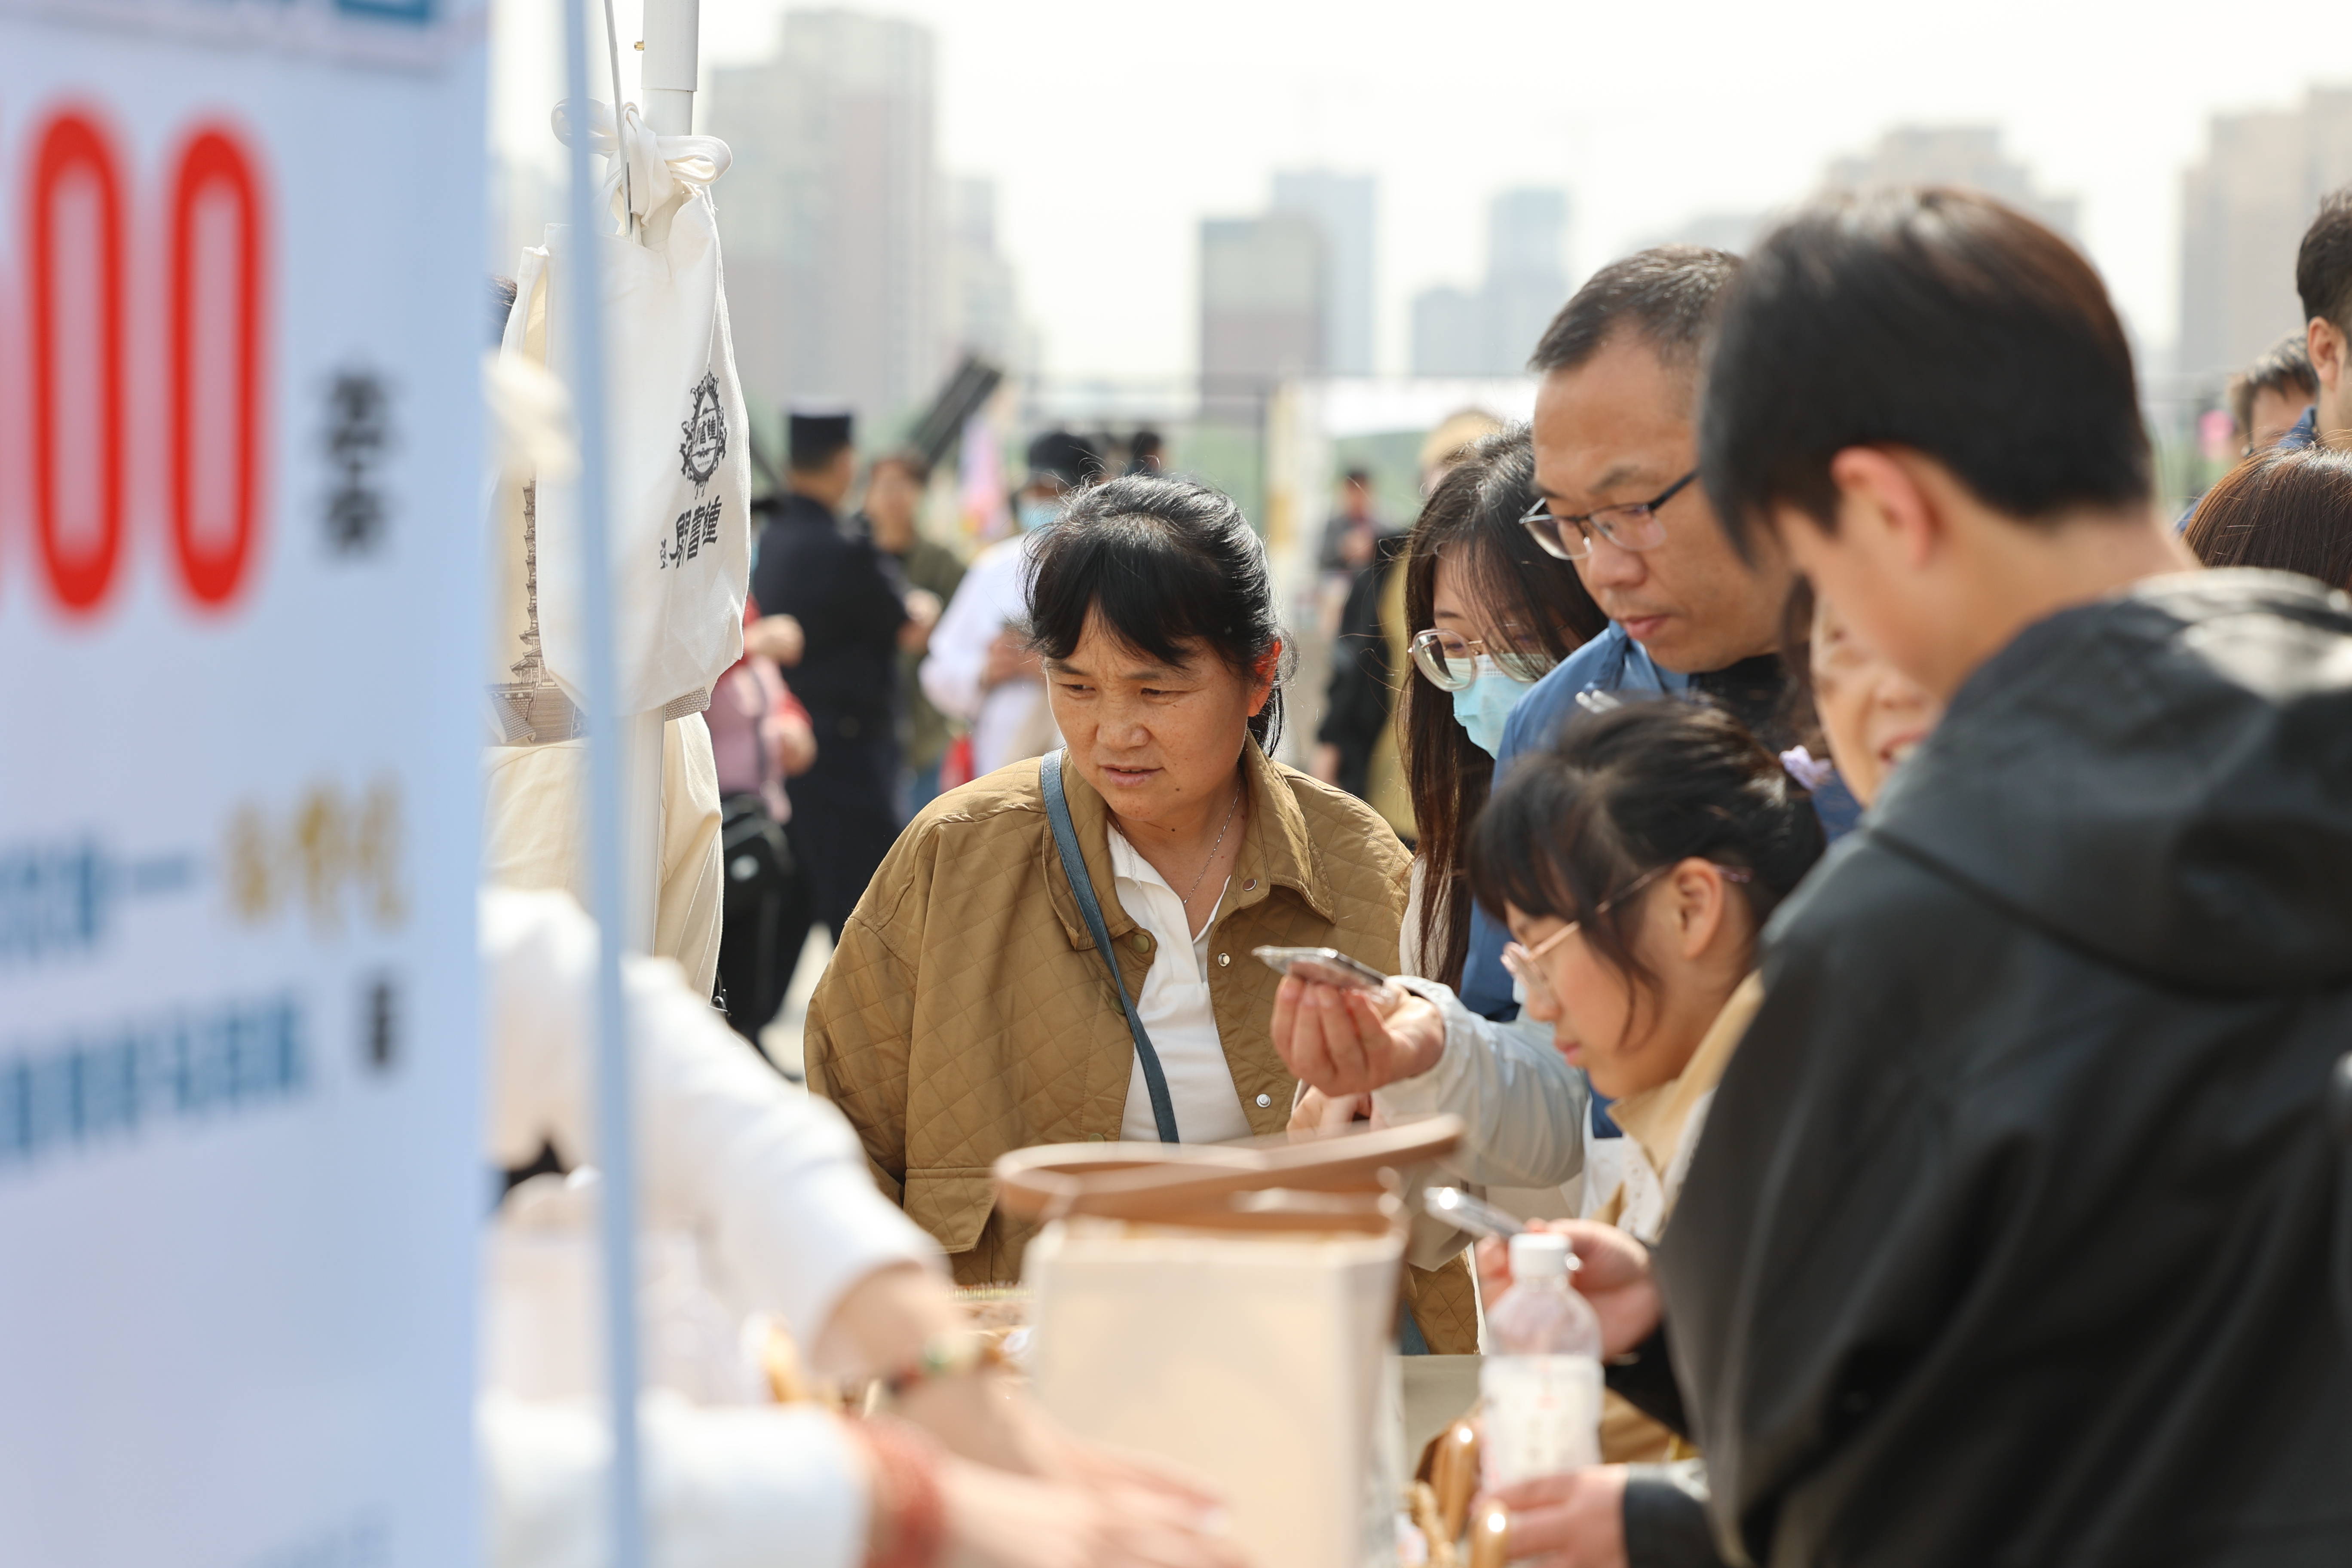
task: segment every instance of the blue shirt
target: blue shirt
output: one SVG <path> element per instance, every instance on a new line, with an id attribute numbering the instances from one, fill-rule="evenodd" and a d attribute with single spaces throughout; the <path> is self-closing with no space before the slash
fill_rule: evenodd
<path id="1" fill-rule="evenodd" d="M 1575 651 L 1529 689 L 1514 709 L 1505 726 L 1494 775 L 1498 785 L 1521 752 L 1549 744 L 1576 707 L 1579 695 L 1591 690 L 1655 696 L 1689 689 L 1693 678 L 1658 667 L 1644 649 L 1612 621 L 1604 632 Z M 1511 980 L 1500 959 L 1508 932 L 1483 909 L 1474 905 L 1469 944 L 1459 994 L 1467 1008 L 1488 1018 L 1507 1019 L 1517 1016 Z M 1833 777 L 1814 793 L 1813 805 L 1827 835 L 1832 841 L 1853 829 L 1862 810 L 1842 781 Z"/>
<path id="2" fill-rule="evenodd" d="M 2316 445 L 2315 404 L 2306 407 L 2299 420 L 2278 439 L 2272 450 L 2281 452 L 2310 448 Z M 2174 524 L 2176 533 L 2185 533 L 2192 520 L 2202 498 L 2201 494 L 2189 502 Z"/>
<path id="3" fill-rule="evenodd" d="M 1587 691 L 1626 691 L 1655 695 L 1687 689 L 1690 678 L 1663 668 L 1613 621 L 1601 634 L 1583 645 L 1539 680 L 1517 704 L 1506 724 L 1494 773 L 1497 785 L 1507 774 L 1511 763 L 1524 751 L 1548 743 L 1575 710 L 1578 694 Z M 1511 980 L 1500 959 L 1508 932 L 1481 907 L 1474 906 L 1469 945 L 1459 994 L 1467 1008 L 1487 1017 L 1507 1019 L 1517 1016 Z"/>

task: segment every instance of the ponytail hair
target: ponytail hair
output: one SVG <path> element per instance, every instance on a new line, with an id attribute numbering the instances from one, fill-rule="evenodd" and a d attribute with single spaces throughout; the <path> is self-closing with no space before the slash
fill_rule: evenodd
<path id="1" fill-rule="evenodd" d="M 1553 747 L 1527 755 L 1514 766 L 1476 821 L 1469 843 L 1468 871 L 1474 896 L 1499 921 L 1507 903 L 1527 914 L 1578 921 L 1592 952 L 1630 981 L 1654 991 L 1656 982 L 1633 952 L 1631 937 L 1637 901 L 1625 896 L 1641 879 L 1689 858 L 1747 872 L 1738 885 L 1759 926 L 1822 856 L 1826 839 L 1807 792 L 1790 777 L 1776 756 L 1731 714 L 1698 702 L 1662 697 L 1572 717 Z"/>

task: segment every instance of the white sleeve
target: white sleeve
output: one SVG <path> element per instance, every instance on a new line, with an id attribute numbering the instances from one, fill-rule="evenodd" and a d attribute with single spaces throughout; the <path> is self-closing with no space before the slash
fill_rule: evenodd
<path id="1" fill-rule="evenodd" d="M 869 1504 L 866 1475 L 845 1426 L 815 1405 L 698 1406 L 671 1394 L 652 1394 L 640 1405 L 649 1554 L 654 1568 L 856 1568 L 864 1560 Z M 491 1568 L 600 1568 L 610 1561 L 607 1482 L 611 1445 L 603 1406 L 584 1402 L 529 1402 L 493 1393 L 483 1396 L 476 1410 Z"/>
<path id="2" fill-rule="evenodd" d="M 989 647 L 1006 624 L 999 581 L 1010 563 L 1017 572 L 1019 554 L 1000 545 L 982 554 L 966 573 L 934 628 L 918 678 L 924 694 L 941 713 L 969 724 L 977 719 L 985 694 L 982 684 Z"/>
<path id="3" fill-rule="evenodd" d="M 1559 1186 L 1582 1170 L 1590 1091 L 1582 1075 L 1571 1068 L 1552 1044 L 1549 1026 L 1527 1019 L 1501 1025 L 1471 1013 L 1447 986 L 1422 979 L 1400 976 L 1398 983 L 1438 1005 L 1445 1020 L 1444 1044 L 1439 1061 L 1428 1072 L 1375 1090 L 1374 1106 L 1390 1123 L 1447 1111 L 1464 1117 L 1466 1128 L 1463 1147 L 1443 1163 L 1467 1181 L 1500 1187 L 1536 1188 Z"/>
<path id="4" fill-rule="evenodd" d="M 835 1110 L 780 1079 L 664 960 L 630 959 L 625 971 L 640 1144 L 640 1221 L 690 1230 L 704 1237 L 743 1306 L 778 1312 L 802 1345 L 814 1345 L 845 1291 L 877 1268 L 911 1261 L 943 1268 L 936 1245 L 876 1189 L 856 1136 Z M 494 1158 L 508 1165 L 527 1161 L 545 1138 L 571 1161 L 593 1163 L 596 1158 L 590 1020 L 595 952 L 594 925 L 565 894 L 494 889 L 484 892 L 480 914 L 491 1050 L 490 1140 Z"/>

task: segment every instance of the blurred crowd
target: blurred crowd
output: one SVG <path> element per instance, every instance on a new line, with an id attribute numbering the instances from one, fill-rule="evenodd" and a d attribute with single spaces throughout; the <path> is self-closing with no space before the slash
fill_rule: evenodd
<path id="1" fill-rule="evenodd" d="M 1412 518 L 1386 517 L 1370 470 L 1347 471 L 1315 553 L 1329 667 L 1305 771 L 1276 762 L 1296 659 L 1260 537 L 1230 497 L 1165 470 L 1149 432 L 1124 453 L 1062 429 L 1031 441 L 1008 534 L 965 558 L 920 525 L 929 468 L 911 452 L 860 462 L 846 414 L 793 410 L 783 483 L 763 508 L 743 648 L 707 712 L 726 895 L 712 968 L 635 978 L 677 1047 L 668 1160 L 703 1168 L 700 1202 L 803 1344 L 903 1395 L 915 1438 L 884 1424 L 858 1438 L 870 1506 L 810 1562 L 1192 1564 L 1235 1560 L 1197 1488 L 1062 1437 L 954 1322 L 944 1289 L 1011 1284 L 1036 1226 L 997 1206 L 991 1163 L 1032 1144 L 1307 1137 L 1451 1111 L 1469 1131 L 1451 1174 L 1572 1248 L 1609 1356 L 1601 1462 L 1503 1488 L 1512 1557 L 1557 1564 L 2339 1563 L 2352 1560 L 2352 190 L 2323 202 L 2295 261 L 2305 327 L 2245 369 L 2228 394 L 2241 460 L 2178 519 L 2161 517 L 2133 354 L 2102 281 L 2063 238 L 1990 197 L 1930 188 L 1823 198 L 1767 235 L 1752 256 L 1665 246 L 1603 266 L 1528 347 L 1539 390 L 1529 426 L 1464 413 L 1427 437 Z M 1408 1252 L 1396 1337 L 1405 1353 L 1477 1352 L 1506 1257 L 1423 1229 Z M 714 1058 L 705 996 L 756 1041 L 818 921 L 835 943 L 807 1013 L 807 1100 Z M 505 961 L 583 972 L 572 916 L 504 905 L 489 920 Z M 519 1168 L 580 1118 L 561 1107 L 501 1121 L 501 1162 Z M 1323 967 L 1279 969 L 1258 950 L 1319 950 Z"/>

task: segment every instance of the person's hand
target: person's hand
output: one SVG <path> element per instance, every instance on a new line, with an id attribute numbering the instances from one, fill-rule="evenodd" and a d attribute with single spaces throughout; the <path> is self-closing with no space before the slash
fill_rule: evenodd
<path id="1" fill-rule="evenodd" d="M 1370 1110 L 1370 1095 L 1328 1096 L 1310 1086 L 1295 1105 L 1286 1131 L 1294 1142 L 1345 1131 L 1357 1121 L 1369 1117 Z"/>
<path id="2" fill-rule="evenodd" d="M 1481 1496 L 1478 1502 L 1496 1501 L 1507 1508 L 1509 1518 L 1507 1542 L 1511 1562 L 1537 1563 L 1538 1568 L 1626 1568 L 1622 1510 L 1627 1471 L 1622 1464 L 1588 1468 L 1518 1482 Z"/>
<path id="3" fill-rule="evenodd" d="M 927 647 L 929 637 L 942 611 L 942 605 L 938 595 L 925 589 L 916 588 L 906 591 L 903 602 L 908 619 L 899 626 L 898 640 L 901 648 L 908 653 L 921 652 Z"/>
<path id="4" fill-rule="evenodd" d="M 797 666 L 806 649 L 803 629 L 796 618 L 789 615 L 777 614 L 761 616 L 748 625 L 744 632 L 744 647 L 747 653 L 768 658 L 783 666 Z"/>
<path id="5" fill-rule="evenodd" d="M 1053 1482 L 1017 1476 L 948 1458 L 939 1471 L 949 1539 L 945 1561 L 955 1568 L 1242 1568 L 1246 1561 L 1236 1545 L 1223 1533 L 1220 1510 L 1199 1492 L 1133 1485 L 1108 1471 L 1076 1482 Z"/>
<path id="6" fill-rule="evenodd" d="M 1028 648 L 1024 639 L 1009 628 L 999 633 L 989 647 L 982 679 L 982 689 L 992 689 L 1012 680 L 1036 678 L 1043 672 L 1040 658 Z"/>
<path id="7" fill-rule="evenodd" d="M 1273 1043 L 1289 1072 L 1313 1088 L 1335 1096 L 1362 1094 L 1432 1069 L 1444 1053 L 1444 1016 L 1425 999 L 1391 984 L 1377 991 L 1346 990 L 1286 974 L 1277 990 L 1272 1022 Z"/>
<path id="8" fill-rule="evenodd" d="M 780 769 L 785 777 L 798 777 L 812 768 L 818 753 L 818 745 L 812 725 L 805 720 L 793 715 L 780 718 L 776 724 L 776 741 Z"/>
<path id="9" fill-rule="evenodd" d="M 1655 1331 L 1663 1315 L 1662 1300 L 1652 1271 L 1649 1250 L 1639 1240 L 1612 1226 L 1587 1220 L 1531 1220 L 1527 1228 L 1566 1236 L 1580 1266 L 1570 1273 L 1571 1283 L 1593 1308 L 1601 1331 L 1603 1358 L 1615 1357 L 1635 1349 Z M 1476 1259 L 1482 1300 L 1496 1300 L 1511 1284 L 1507 1244 L 1491 1237 L 1477 1243 Z"/>
<path id="10" fill-rule="evenodd" d="M 1331 742 L 1318 742 L 1310 755 L 1309 774 L 1320 782 L 1335 785 L 1339 783 L 1343 759 L 1339 748 Z"/>

